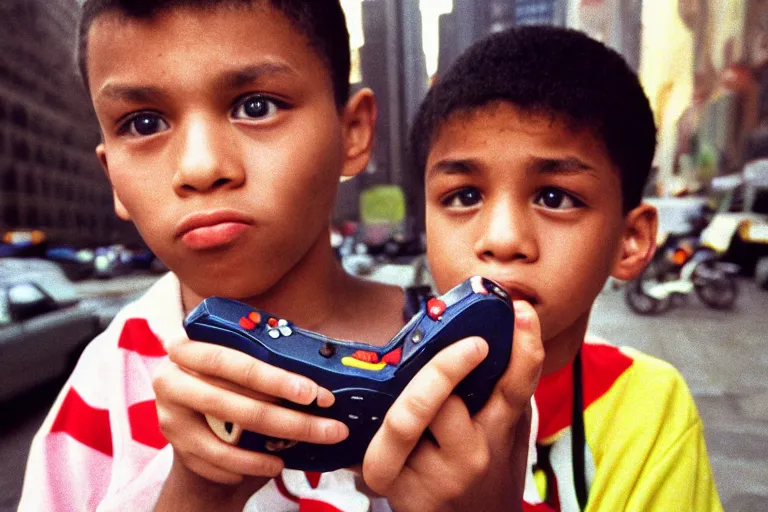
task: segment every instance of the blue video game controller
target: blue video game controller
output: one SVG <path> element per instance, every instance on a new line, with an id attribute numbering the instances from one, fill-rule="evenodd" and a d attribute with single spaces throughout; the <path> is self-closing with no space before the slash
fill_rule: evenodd
<path id="1" fill-rule="evenodd" d="M 479 411 L 488 399 L 495 385 L 506 369 L 511 355 L 514 315 L 509 296 L 500 286 L 490 280 L 477 276 L 465 281 L 441 296 L 422 301 L 421 308 L 390 342 L 381 347 L 360 343 L 336 340 L 297 327 L 289 322 L 234 300 L 217 297 L 207 298 L 187 316 L 184 326 L 190 339 L 214 343 L 241 351 L 269 364 L 308 377 L 335 395 L 335 404 L 324 409 L 314 404 L 303 406 L 285 400 L 281 406 L 341 421 L 349 427 L 349 436 L 338 444 L 324 445 L 278 439 L 244 430 L 235 424 L 207 416 L 211 429 L 224 441 L 252 451 L 279 454 L 287 468 L 308 471 L 325 472 L 360 464 L 367 448 L 391 405 L 418 371 L 442 349 L 455 342 L 471 336 L 481 336 L 489 345 L 489 355 L 453 391 L 464 400 L 471 415 Z"/>

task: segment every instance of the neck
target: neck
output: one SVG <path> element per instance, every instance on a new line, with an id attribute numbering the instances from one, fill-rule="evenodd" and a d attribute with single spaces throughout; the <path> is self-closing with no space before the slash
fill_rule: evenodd
<path id="1" fill-rule="evenodd" d="M 571 363 L 575 358 L 584 341 L 590 314 L 589 309 L 566 329 L 553 337 L 544 341 L 545 357 L 542 374 L 547 375 L 553 373 Z"/>
<path id="2" fill-rule="evenodd" d="M 354 279 L 346 273 L 335 258 L 326 237 L 320 237 L 303 258 L 289 271 L 261 294 L 240 298 L 239 300 L 261 310 L 286 319 L 303 328 L 322 332 L 324 324 L 332 320 L 334 315 L 341 312 L 338 307 L 344 296 L 354 289 Z M 181 292 L 186 314 L 204 299 L 182 283 Z"/>

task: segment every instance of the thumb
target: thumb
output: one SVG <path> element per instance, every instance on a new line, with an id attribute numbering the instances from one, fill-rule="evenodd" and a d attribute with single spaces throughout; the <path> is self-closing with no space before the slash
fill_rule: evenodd
<path id="1" fill-rule="evenodd" d="M 496 428 L 503 424 L 513 429 L 520 416 L 525 410 L 537 386 L 542 369 L 545 355 L 541 335 L 540 323 L 535 309 L 525 301 L 514 301 L 515 319 L 512 350 L 509 364 L 507 369 L 497 384 L 488 402 L 475 418 L 479 423 Z"/>

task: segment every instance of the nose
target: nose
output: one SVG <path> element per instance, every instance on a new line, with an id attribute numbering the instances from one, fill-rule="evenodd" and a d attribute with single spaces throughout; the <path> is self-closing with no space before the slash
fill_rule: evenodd
<path id="1" fill-rule="evenodd" d="M 238 158 L 237 148 L 229 138 L 227 127 L 220 127 L 203 116 L 196 116 L 189 119 L 180 127 L 182 135 L 179 139 L 178 159 L 173 181 L 174 190 L 181 196 L 196 192 L 200 193 L 225 188 L 237 188 L 245 182 L 245 174 L 242 162 Z"/>
<path id="2" fill-rule="evenodd" d="M 491 262 L 495 261 L 500 263 L 515 261 L 532 262 L 537 260 L 539 256 L 535 229 L 526 205 L 516 204 L 511 201 L 496 201 L 490 208 L 486 208 L 480 218 L 479 235 L 476 239 L 474 250 L 477 257 L 482 261 Z"/>

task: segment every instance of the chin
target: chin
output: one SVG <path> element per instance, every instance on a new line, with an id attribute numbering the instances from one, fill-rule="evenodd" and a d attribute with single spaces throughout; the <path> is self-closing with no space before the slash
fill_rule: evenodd
<path id="1" fill-rule="evenodd" d="M 253 279 L 249 280 L 242 279 L 238 272 L 230 272 L 225 276 L 220 276 L 214 273 L 205 276 L 177 274 L 181 283 L 189 290 L 202 300 L 207 297 L 216 296 L 238 300 L 243 300 L 260 294 L 269 289 L 269 284 L 265 283 L 254 283 Z"/>

